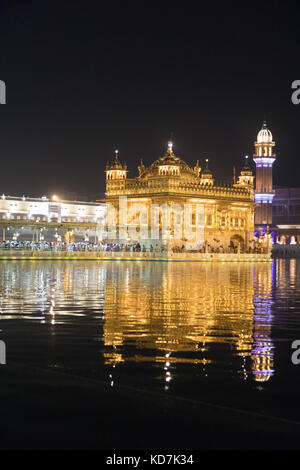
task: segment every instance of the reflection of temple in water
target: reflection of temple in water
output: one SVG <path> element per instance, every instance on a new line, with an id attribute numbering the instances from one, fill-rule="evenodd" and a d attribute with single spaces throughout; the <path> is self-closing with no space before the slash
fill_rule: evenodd
<path id="1" fill-rule="evenodd" d="M 232 263 L 216 265 L 211 263 L 145 263 L 138 266 L 130 262 L 122 270 L 114 263 L 108 267 L 106 279 L 104 339 L 108 349 L 105 355 L 107 363 L 114 364 L 129 360 L 146 361 L 152 358 L 155 350 L 155 361 L 168 364 L 181 362 L 208 365 L 211 361 L 209 352 L 219 343 L 225 343 L 235 356 L 240 357 L 240 372 L 246 379 L 248 373 L 246 363 L 250 359 L 255 380 L 267 380 L 273 373 L 273 346 L 270 338 L 271 328 L 270 300 L 272 284 L 272 269 L 270 263 L 262 263 L 257 265 Z M 139 352 L 132 357 L 124 356 L 123 351 L 127 345 L 133 345 Z"/>
<path id="2" fill-rule="evenodd" d="M 230 368 L 246 380 L 251 373 L 256 381 L 266 381 L 273 373 L 273 345 L 271 339 L 271 325 L 272 321 L 271 304 L 272 288 L 281 285 L 290 282 L 292 287 L 296 282 L 296 266 L 290 259 L 290 279 L 285 272 L 285 260 L 279 260 L 275 276 L 274 265 L 267 263 L 179 263 L 143 262 L 61 263 L 51 262 L 19 263 L 9 262 L 2 266 L 0 282 L 1 300 L 1 318 L 14 314 L 20 317 L 38 312 L 43 322 L 50 323 L 54 333 L 56 325 L 69 321 L 78 324 L 79 316 L 93 318 L 100 328 L 93 336 L 99 343 L 100 352 L 107 364 L 112 365 L 128 361 L 161 363 L 166 372 L 166 379 L 171 380 L 170 367 L 180 363 L 199 364 L 202 372 L 208 374 L 212 366 Z M 22 298 L 22 305 L 15 306 L 16 295 Z"/>

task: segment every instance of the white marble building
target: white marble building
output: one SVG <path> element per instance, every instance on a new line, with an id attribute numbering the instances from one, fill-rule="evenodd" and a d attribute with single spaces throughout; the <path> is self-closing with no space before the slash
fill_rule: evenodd
<path id="1" fill-rule="evenodd" d="M 18 231 L 18 239 L 30 238 L 33 231 L 37 232 L 43 230 L 45 238 L 52 239 L 55 232 L 60 231 L 62 235 L 67 230 L 71 228 L 80 239 L 88 233 L 95 233 L 99 227 L 103 226 L 105 218 L 105 203 L 99 202 L 88 202 L 61 200 L 54 196 L 52 199 L 46 197 L 38 198 L 8 196 L 3 194 L 0 198 L 0 224 L 3 230 L 2 239 L 10 239 L 9 235 Z"/>

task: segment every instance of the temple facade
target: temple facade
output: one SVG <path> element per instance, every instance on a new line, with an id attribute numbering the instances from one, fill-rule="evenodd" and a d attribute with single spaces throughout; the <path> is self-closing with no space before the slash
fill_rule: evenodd
<path id="1" fill-rule="evenodd" d="M 173 143 L 169 141 L 166 153 L 155 161 L 147 168 L 142 161 L 138 167 L 138 176 L 129 179 L 127 175 L 128 171 L 126 165 L 121 163 L 117 150 L 113 163 L 106 166 L 106 203 L 115 208 L 117 229 L 132 224 L 132 218 L 135 217 L 135 223 L 146 230 L 140 232 L 150 234 L 150 229 L 152 217 L 151 212 L 153 207 L 161 207 L 166 204 L 170 209 L 170 216 L 168 222 L 164 225 L 163 217 L 159 217 L 159 239 L 153 239 L 149 235 L 146 241 L 140 237 L 138 241 L 147 244 L 166 244 L 172 248 L 178 246 L 193 249 L 205 248 L 226 251 L 233 248 L 247 250 L 253 244 L 255 202 L 254 197 L 254 178 L 247 159 L 237 181 L 227 185 L 219 185 L 215 181 L 207 160 L 202 170 L 198 160 L 193 168 L 173 152 Z M 192 229 L 196 232 L 200 225 L 203 230 L 203 238 L 195 244 L 183 236 L 178 239 L 176 229 L 177 224 L 185 225 L 186 214 L 185 209 L 187 205 L 192 208 L 191 221 Z M 141 204 L 147 208 L 146 213 L 139 214 L 132 212 L 132 206 Z M 126 217 L 120 215 L 120 198 L 126 197 Z M 181 207 L 181 214 L 173 214 L 172 206 Z M 127 241 L 134 241 L 128 236 Z M 123 237 L 121 241 L 126 242 Z"/>

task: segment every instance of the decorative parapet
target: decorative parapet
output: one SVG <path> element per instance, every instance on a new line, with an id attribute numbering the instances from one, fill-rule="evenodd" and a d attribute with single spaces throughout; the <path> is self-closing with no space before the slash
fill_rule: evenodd
<path id="1" fill-rule="evenodd" d="M 119 181 L 109 181 L 107 184 L 107 196 L 136 195 L 134 196 L 146 195 L 153 196 L 153 194 L 170 193 L 184 195 L 188 197 L 206 197 L 231 198 L 244 199 L 254 201 L 254 194 L 252 188 L 244 187 L 222 186 L 214 186 L 204 185 L 199 183 L 187 182 L 173 178 L 168 178 L 164 179 L 152 179 L 141 181 L 134 179 L 130 179 Z"/>

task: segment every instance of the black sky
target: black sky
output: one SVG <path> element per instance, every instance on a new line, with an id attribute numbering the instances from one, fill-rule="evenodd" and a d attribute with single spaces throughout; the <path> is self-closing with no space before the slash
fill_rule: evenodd
<path id="1" fill-rule="evenodd" d="M 12 195 L 41 195 L 71 191 L 94 198 L 104 196 L 104 165 L 118 147 L 120 158 L 127 161 L 131 176 L 135 176 L 137 163 L 140 158 L 148 165 L 164 152 L 170 132 L 174 132 L 175 152 L 192 165 L 198 158 L 202 164 L 207 157 L 217 179 L 231 178 L 233 165 L 240 166 L 245 154 L 253 155 L 253 143 L 265 114 L 277 145 L 278 160 L 274 168 L 275 184 L 283 186 L 300 186 L 299 175 L 300 140 L 299 135 L 300 108 L 291 103 L 291 82 L 300 78 L 298 11 L 290 4 L 278 2 L 223 3 L 222 9 L 217 3 L 183 2 L 178 6 L 173 2 L 130 2 L 52 1 L 7 1 L 0 1 L 0 79 L 7 83 L 7 105 L 0 107 L 0 156 L 1 160 L 0 191 Z"/>

